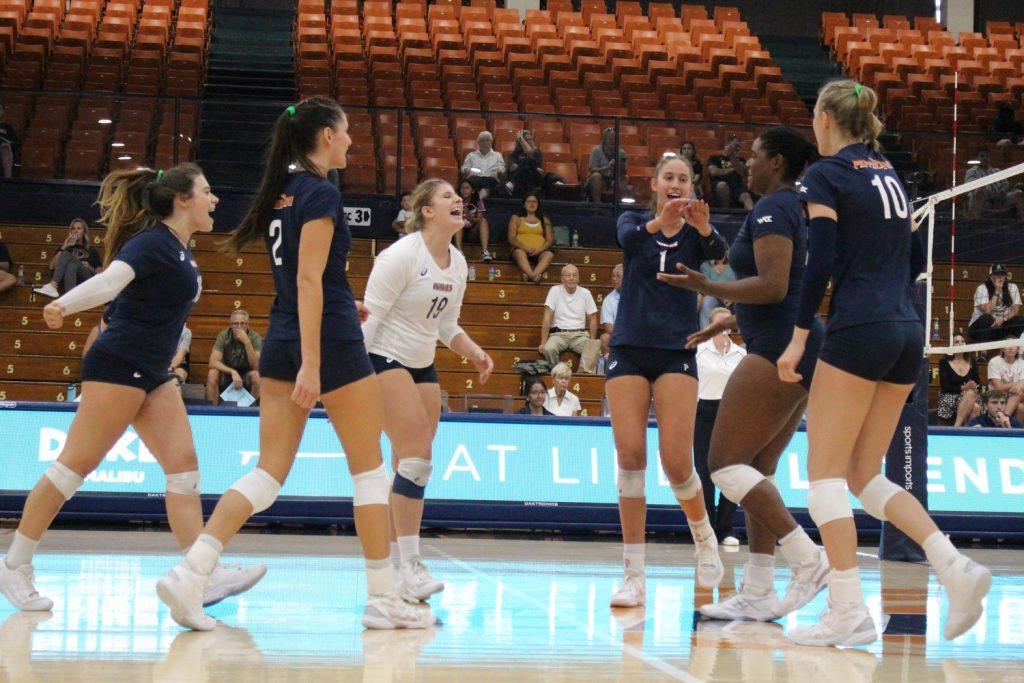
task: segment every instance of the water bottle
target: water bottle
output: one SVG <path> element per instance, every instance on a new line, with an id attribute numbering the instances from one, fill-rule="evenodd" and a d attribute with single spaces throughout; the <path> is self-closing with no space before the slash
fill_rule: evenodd
<path id="1" fill-rule="evenodd" d="M 67 390 L 66 394 L 67 398 L 67 402 L 74 402 L 77 395 L 77 386 L 74 384 L 69 384 Z"/>
<path id="2" fill-rule="evenodd" d="M 599 356 L 597 363 L 597 375 L 605 375 L 605 360 L 604 356 Z"/>
<path id="3" fill-rule="evenodd" d="M 18 269 L 17 278 L 17 285 L 25 285 L 24 276 L 24 269 L 23 265 L 19 265 Z"/>
<path id="4" fill-rule="evenodd" d="M 933 325 L 931 339 L 933 341 L 938 341 L 941 339 L 940 326 L 939 319 L 935 317 Z"/>
<path id="5" fill-rule="evenodd" d="M 471 264 L 468 266 L 468 270 L 467 277 L 468 281 L 476 281 L 476 271 L 475 264 Z"/>
<path id="6" fill-rule="evenodd" d="M 571 246 L 574 248 L 578 248 L 579 244 L 579 235 L 578 230 L 574 229 L 572 233 L 571 242 Z"/>
<path id="7" fill-rule="evenodd" d="M 493 283 L 495 275 L 495 270 L 493 267 L 489 267 L 488 270 L 488 281 Z"/>

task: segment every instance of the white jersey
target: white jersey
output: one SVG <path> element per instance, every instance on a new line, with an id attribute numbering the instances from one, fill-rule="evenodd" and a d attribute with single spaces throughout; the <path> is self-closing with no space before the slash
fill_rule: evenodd
<path id="1" fill-rule="evenodd" d="M 367 352 L 391 358 L 410 368 L 424 368 L 434 363 L 437 340 L 448 346 L 457 335 L 464 331 L 457 325 L 467 281 L 467 266 L 464 255 L 449 244 L 450 265 L 447 269 L 440 268 L 425 245 L 422 232 L 416 232 L 394 243 L 376 257 L 367 285 L 364 302 L 370 312 L 369 319 L 362 325 Z"/>

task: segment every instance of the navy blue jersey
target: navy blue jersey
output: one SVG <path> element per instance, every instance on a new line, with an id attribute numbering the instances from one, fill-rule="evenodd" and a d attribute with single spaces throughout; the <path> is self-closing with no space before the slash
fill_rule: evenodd
<path id="1" fill-rule="evenodd" d="M 674 287 L 656 279 L 658 272 L 678 273 L 676 265 L 680 263 L 697 271 L 703 261 L 723 258 L 726 252 L 726 243 L 716 230 L 706 239 L 694 227 L 687 225 L 670 239 L 661 233 L 649 234 L 645 226 L 655 215 L 627 211 L 618 218 L 618 240 L 624 251 L 624 270 L 617 316 L 610 345 L 684 350 L 687 336 L 699 329 L 698 312 L 695 292 Z"/>
<path id="2" fill-rule="evenodd" d="M 828 316 L 827 330 L 877 322 L 910 322 L 919 320 L 911 295 L 911 208 L 899 179 L 888 159 L 861 143 L 856 143 L 814 163 L 805 174 L 801 191 L 805 201 L 830 207 L 837 212 L 834 257 L 830 268 L 833 284 Z M 810 306 L 802 306 L 801 317 L 810 311 Z M 810 240 L 813 252 L 815 237 L 812 233 Z M 811 295 L 808 287 L 803 294 Z"/>
<path id="3" fill-rule="evenodd" d="M 108 324 L 107 330 L 96 340 L 94 347 L 153 373 L 166 373 L 177 348 L 183 326 L 202 289 L 201 277 L 193 255 L 188 246 L 182 244 L 165 224 L 158 224 L 130 238 L 114 259 L 130 265 L 135 274 L 134 278 L 107 308 L 104 316 Z"/>
<path id="4" fill-rule="evenodd" d="M 758 275 L 754 251 L 754 242 L 767 235 L 780 235 L 792 242 L 792 256 L 787 294 L 783 301 L 772 304 L 734 304 L 740 331 L 746 342 L 769 335 L 785 338 L 787 342 L 791 336 L 797 313 L 807 250 L 807 224 L 805 210 L 800 196 L 795 190 L 787 188 L 776 191 L 760 199 L 746 219 L 733 242 L 729 254 L 729 263 L 740 279 Z"/>
<path id="5" fill-rule="evenodd" d="M 363 339 L 353 296 L 345 274 L 345 264 L 352 240 L 345 217 L 340 190 L 333 184 L 307 172 L 291 173 L 272 214 L 266 237 L 266 243 L 276 289 L 276 296 L 271 310 L 267 340 L 290 341 L 300 340 L 298 308 L 297 275 L 300 238 L 303 225 L 317 219 L 330 218 L 334 220 L 334 233 L 322 279 L 323 293 L 323 312 L 321 326 L 321 340 L 359 341 Z"/>

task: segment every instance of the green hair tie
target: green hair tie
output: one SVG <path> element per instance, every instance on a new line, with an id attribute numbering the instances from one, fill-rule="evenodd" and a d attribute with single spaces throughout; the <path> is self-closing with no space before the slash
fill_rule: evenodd
<path id="1" fill-rule="evenodd" d="M 160 182 L 164 174 L 164 170 L 159 170 L 157 171 L 156 182 L 158 183 Z"/>
<path id="2" fill-rule="evenodd" d="M 296 110 L 295 106 L 287 106 L 286 111 L 290 117 L 294 117 L 296 114 Z"/>
<path id="3" fill-rule="evenodd" d="M 854 92 L 855 96 L 859 97 L 863 89 L 862 85 L 858 83 L 858 84 L 855 85 Z"/>

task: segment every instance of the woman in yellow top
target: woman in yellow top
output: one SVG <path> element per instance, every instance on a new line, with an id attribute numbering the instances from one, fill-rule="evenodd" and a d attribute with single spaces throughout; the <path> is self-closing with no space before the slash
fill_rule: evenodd
<path id="1" fill-rule="evenodd" d="M 551 250 L 554 241 L 551 221 L 546 217 L 541 209 L 539 198 L 534 194 L 528 194 L 523 200 L 523 215 L 515 214 L 511 216 L 508 229 L 508 241 L 512 248 L 512 258 L 521 271 L 525 280 L 535 283 L 540 282 L 546 269 L 555 256 Z"/>

